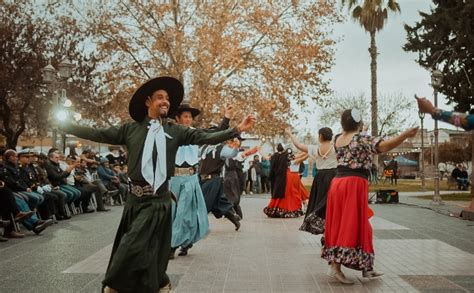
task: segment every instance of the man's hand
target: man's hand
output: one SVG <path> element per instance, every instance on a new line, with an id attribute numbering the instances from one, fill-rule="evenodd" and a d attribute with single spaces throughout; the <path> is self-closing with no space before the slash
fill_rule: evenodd
<path id="1" fill-rule="evenodd" d="M 230 120 L 233 118 L 234 114 L 234 110 L 232 105 L 227 105 L 225 109 L 225 112 L 224 117 Z"/>
<path id="2" fill-rule="evenodd" d="M 256 121 L 256 118 L 251 114 L 249 114 L 237 127 L 238 132 L 243 132 L 248 130 L 252 128 Z"/>
<path id="3" fill-rule="evenodd" d="M 68 165 L 66 169 L 66 170 L 69 174 L 74 168 L 75 170 L 75 165 Z"/>
<path id="4" fill-rule="evenodd" d="M 32 189 L 31 188 L 27 188 L 26 191 L 28 192 L 32 192 Z"/>
<path id="5" fill-rule="evenodd" d="M 423 97 L 419 98 L 417 96 L 417 100 L 419 111 L 419 112 L 433 114 L 436 110 L 436 109 L 431 102 L 427 99 Z"/>

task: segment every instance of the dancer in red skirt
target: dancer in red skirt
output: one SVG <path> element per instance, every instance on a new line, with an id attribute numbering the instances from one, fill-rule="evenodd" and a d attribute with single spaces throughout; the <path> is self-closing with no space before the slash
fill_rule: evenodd
<path id="1" fill-rule="evenodd" d="M 369 222 L 368 191 L 368 177 L 374 154 L 386 152 L 401 144 L 405 139 L 416 135 L 418 128 L 410 128 L 398 136 L 388 140 L 359 133 L 362 125 L 361 115 L 358 110 L 353 109 L 344 111 L 341 118 L 343 133 L 336 136 L 335 143 L 338 165 L 335 178 L 332 180 L 328 195 L 326 212 L 325 241 L 321 257 L 328 261 L 331 266 L 329 274 L 344 284 L 352 284 L 353 282 L 346 278 L 341 269 L 341 265 L 353 269 L 362 271 L 363 277 L 368 278 L 378 277 L 384 274 L 373 270 L 374 260 L 374 252 L 372 240 L 372 229 Z"/>
<path id="2" fill-rule="evenodd" d="M 283 218 L 295 218 L 303 215 L 302 207 L 302 203 L 308 201 L 309 193 L 305 188 L 301 181 L 299 173 L 299 165 L 308 157 L 307 153 L 300 153 L 292 158 L 289 169 L 287 166 L 285 191 L 284 193 L 284 197 L 272 197 L 272 198 L 268 206 L 264 208 L 264 212 L 268 217 Z"/>

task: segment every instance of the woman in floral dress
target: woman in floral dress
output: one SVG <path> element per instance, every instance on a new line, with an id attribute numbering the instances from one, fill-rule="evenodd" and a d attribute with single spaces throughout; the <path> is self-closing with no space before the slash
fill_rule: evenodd
<path id="1" fill-rule="evenodd" d="M 328 194 L 326 214 L 325 239 L 325 244 L 322 249 L 322 258 L 328 261 L 331 266 L 329 274 L 344 284 L 352 284 L 353 282 L 346 278 L 341 269 L 341 265 L 357 270 L 362 271 L 363 277 L 368 278 L 378 277 L 384 274 L 373 270 L 374 260 L 374 253 L 372 237 L 372 229 L 369 221 L 368 192 L 368 183 L 369 171 L 375 154 L 389 151 L 402 143 L 405 139 L 416 135 L 418 128 L 410 128 L 399 135 L 388 140 L 384 140 L 380 137 L 373 137 L 360 133 L 362 122 L 359 110 L 352 109 L 344 111 L 341 117 L 342 133 L 336 136 L 335 143 L 338 164 L 335 178 L 332 181 Z"/>

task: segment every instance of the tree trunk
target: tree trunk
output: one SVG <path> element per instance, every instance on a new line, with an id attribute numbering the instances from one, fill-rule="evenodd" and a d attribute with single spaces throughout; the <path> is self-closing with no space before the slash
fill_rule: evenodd
<path id="1" fill-rule="evenodd" d="M 376 38 L 375 40 L 376 34 L 375 30 L 370 32 L 370 37 L 371 41 L 369 51 L 371 59 L 371 65 L 370 63 L 371 73 L 371 122 L 372 136 L 379 136 L 378 129 L 378 121 L 377 90 L 377 55 Z"/>
<path id="2" fill-rule="evenodd" d="M 16 148 L 18 141 L 19 136 L 15 134 L 11 135 L 8 135 L 8 134 L 4 137 L 6 137 L 6 148 L 9 149 L 16 149 Z"/>

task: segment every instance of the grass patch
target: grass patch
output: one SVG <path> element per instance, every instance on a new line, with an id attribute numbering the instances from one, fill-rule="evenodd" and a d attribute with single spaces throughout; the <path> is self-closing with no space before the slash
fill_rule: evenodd
<path id="1" fill-rule="evenodd" d="M 442 200 L 453 201 L 471 201 L 472 199 L 472 195 L 471 197 L 470 193 L 457 193 L 453 194 L 445 194 L 441 195 Z M 432 200 L 434 196 L 430 195 L 424 195 L 422 196 L 416 196 L 416 198 L 428 200 Z"/>

